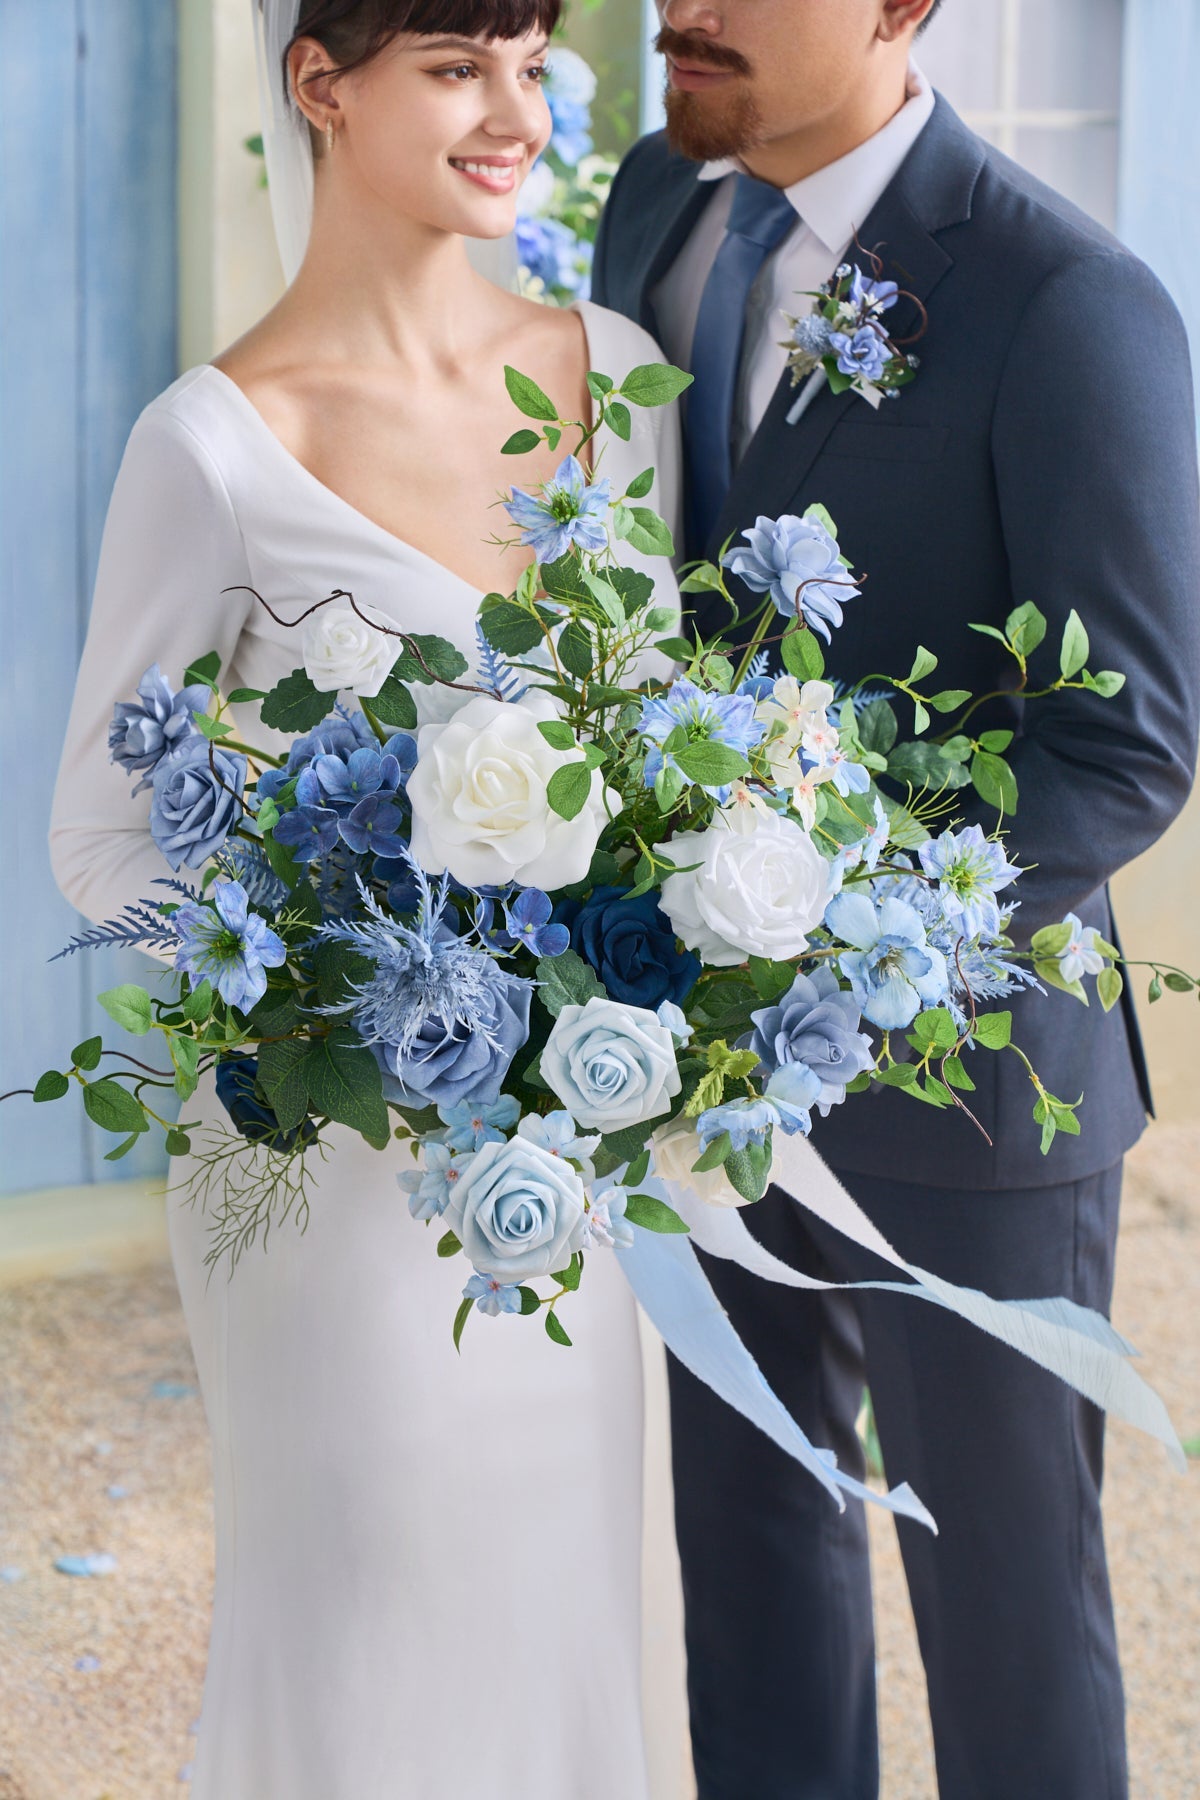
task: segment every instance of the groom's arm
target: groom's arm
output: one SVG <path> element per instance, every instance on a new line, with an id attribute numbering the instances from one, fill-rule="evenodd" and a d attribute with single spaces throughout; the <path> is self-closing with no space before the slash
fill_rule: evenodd
<path id="1" fill-rule="evenodd" d="M 1053 270 L 1032 297 L 1008 356 L 993 419 L 993 462 L 1011 575 L 1013 605 L 1032 599 L 1050 621 L 1045 643 L 1030 661 L 1030 688 L 1046 686 L 1057 677 L 1062 627 L 1075 607 L 1092 641 L 1088 668 L 1121 670 L 1127 683 L 1112 700 L 1076 690 L 1032 703 L 1009 757 L 1021 790 L 1010 838 L 1017 861 L 1038 866 L 1020 881 L 1021 907 L 1014 923 L 1020 941 L 1063 916 L 1160 836 L 1184 804 L 1194 776 L 1200 715 L 1200 498 L 1197 491 L 1196 432 L 1187 341 L 1179 314 L 1154 275 L 1129 254 L 1101 249 Z"/>

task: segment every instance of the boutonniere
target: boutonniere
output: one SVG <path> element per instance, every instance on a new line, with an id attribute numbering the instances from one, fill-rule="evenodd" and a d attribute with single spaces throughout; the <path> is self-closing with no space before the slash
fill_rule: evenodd
<path id="1" fill-rule="evenodd" d="M 913 380 L 920 361 L 890 337 L 882 317 L 903 295 L 896 282 L 881 279 L 882 262 L 868 251 L 871 273 L 867 274 L 856 264 L 842 263 L 822 288 L 807 293 L 815 303 L 811 312 L 801 318 L 785 314 L 790 333 L 782 346 L 788 350 L 787 364 L 795 387 L 822 368 L 835 395 L 851 389 L 875 408 Z M 788 423 L 794 423 L 803 409 L 804 395 L 788 415 Z"/>

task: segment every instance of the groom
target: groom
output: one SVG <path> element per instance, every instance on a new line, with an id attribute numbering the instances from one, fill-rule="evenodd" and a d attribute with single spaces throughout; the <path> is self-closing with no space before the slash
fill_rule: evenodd
<path id="1" fill-rule="evenodd" d="M 1019 733 L 1010 758 L 1021 789 L 1010 844 L 1021 865 L 1018 942 L 1070 912 L 1112 939 L 1106 880 L 1159 836 L 1183 804 L 1194 772 L 1200 692 L 1200 546 L 1191 380 L 1182 322 L 1154 276 L 1099 226 L 974 137 L 910 64 L 911 43 L 940 0 L 660 0 L 669 126 L 631 149 L 614 184 L 597 247 L 594 295 L 654 331 L 671 360 L 689 369 L 690 557 L 714 557 L 730 534 L 820 500 L 835 518 L 843 551 L 871 579 L 833 640 L 831 676 L 907 671 L 919 642 L 940 655 L 938 687 L 1011 688 L 1013 665 L 970 622 L 999 627 L 1016 604 L 1034 600 L 1050 621 L 1032 685 L 1054 681 L 1062 624 L 1076 606 L 1092 638 L 1091 667 L 1124 670 L 1128 683 L 1111 701 L 1076 692 L 1028 708 L 1002 701 L 994 721 Z M 710 1262 L 711 1281 L 770 1382 L 811 1437 L 860 1473 L 855 1416 L 868 1381 L 889 1479 L 910 1481 L 940 1522 L 937 1539 L 901 1520 L 899 1533 L 928 1682 L 941 1800 L 1122 1800 L 1127 1791 L 1122 1692 L 1100 1518 L 1102 1418 L 1060 1383 L 951 1316 L 883 1294 L 802 1296 Z M 709 1390 L 671 1366 L 677 1524 L 685 1587 L 692 1731 L 700 1800 L 871 1800 L 879 1785 L 867 1537 L 861 1507 L 840 1515 L 807 1476 Z M 816 1127 L 814 1144 L 890 1240 L 913 1262 L 1003 1298 L 1063 1293 L 1101 1310 L 1110 1304 L 1123 1154 L 1142 1132 L 1150 1100 L 1132 1005 L 1105 1014 L 1055 992 L 1011 1003 L 1017 1040 L 1053 1094 L 1082 1104 L 1080 1137 L 1059 1136 L 1041 1158 L 1030 1085 L 1016 1056 L 977 1053 L 970 1101 L 992 1144 L 959 1114 L 935 1114 L 894 1089 L 853 1100 Z M 884 275 L 910 294 L 887 315 L 892 337 L 906 337 L 927 316 L 916 381 L 879 409 L 821 386 L 794 424 L 782 320 L 844 260 L 867 261 L 858 245 L 879 252 Z M 775 1189 L 746 1216 L 753 1232 L 794 1265 L 840 1281 L 880 1274 Z M 700 603 L 701 628 L 723 629 L 725 612 Z M 972 802 L 986 830 L 997 815 Z"/>

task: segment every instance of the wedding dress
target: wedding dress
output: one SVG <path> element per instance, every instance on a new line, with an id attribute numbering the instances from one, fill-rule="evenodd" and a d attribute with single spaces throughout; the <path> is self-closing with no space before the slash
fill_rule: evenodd
<path id="1" fill-rule="evenodd" d="M 228 1267 L 206 1270 L 209 1218 L 175 1188 L 168 1196 L 170 1244 L 213 1442 L 217 1589 L 192 1795 L 200 1800 L 644 1800 L 647 1792 L 640 1718 L 642 1382 L 634 1298 L 614 1259 L 595 1254 L 571 1311 L 572 1349 L 556 1348 L 533 1320 L 470 1318 L 457 1355 L 450 1336 L 466 1265 L 439 1259 L 395 1179 L 412 1161 L 399 1147 L 381 1155 L 338 1128 L 312 1183 L 306 1231 L 290 1219 Z M 298 638 L 242 589 L 252 586 L 286 619 L 341 586 L 409 629 L 442 633 L 473 658 L 477 589 L 343 502 L 288 453 L 237 385 L 207 364 L 184 373 L 136 422 L 114 490 L 53 819 L 52 858 L 61 889 L 93 921 L 165 891 L 151 883 L 168 872 L 147 831 L 148 802 L 107 759 L 111 710 L 156 660 L 174 686 L 195 656 L 220 651 L 223 687 L 269 688 L 299 663 Z M 670 519 L 678 509 L 679 454 L 674 410 L 635 411 L 631 441 L 609 440 L 603 467 L 617 492 L 649 464 L 658 471 L 650 503 Z M 650 338 L 622 316 L 583 303 L 590 366 L 620 379 L 636 364 L 663 359 Z M 228 1124 L 209 1084 L 184 1109 L 205 1128 Z M 654 572 L 663 602 L 676 600 L 668 568 L 621 546 L 626 561 Z M 238 724 L 252 743 L 270 740 L 251 713 Z"/>

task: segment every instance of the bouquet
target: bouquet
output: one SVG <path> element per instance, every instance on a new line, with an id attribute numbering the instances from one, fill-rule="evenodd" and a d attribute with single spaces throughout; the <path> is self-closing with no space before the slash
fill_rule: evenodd
<path id="1" fill-rule="evenodd" d="M 503 447 L 513 457 L 572 438 L 553 480 L 504 500 L 514 537 L 533 554 L 514 590 L 482 599 L 472 660 L 440 635 L 403 631 L 370 605 L 339 589 L 299 619 L 299 665 L 269 692 L 223 688 L 216 655 L 200 655 L 176 689 L 156 665 L 113 715 L 110 756 L 151 793 L 150 830 L 168 868 L 161 893 L 69 945 L 141 944 L 170 962 L 162 993 L 128 983 L 99 996 L 117 1025 L 159 1046 L 159 1063 L 86 1042 L 31 1090 L 40 1104 L 80 1088 L 88 1117 L 118 1138 L 114 1160 L 157 1125 L 171 1157 L 190 1157 L 189 1191 L 214 1203 L 210 1261 L 236 1257 L 275 1216 L 306 1215 L 306 1177 L 341 1128 L 392 1159 L 414 1220 L 434 1228 L 437 1254 L 467 1263 L 455 1343 L 472 1312 L 541 1316 L 553 1342 L 570 1344 L 560 1313 L 593 1255 L 687 1227 L 669 1196 L 683 1189 L 718 1208 L 754 1203 L 770 1181 L 773 1143 L 880 1082 L 933 1109 L 969 1108 L 976 1057 L 1011 1053 L 1027 1063 L 1044 1150 L 1058 1131 L 1078 1132 L 1077 1101 L 1050 1094 L 1011 1037 L 1011 1013 L 994 1004 L 1020 988 L 1053 985 L 1111 1008 L 1122 989 L 1116 949 L 1069 918 L 1018 954 L 1008 933 L 1021 873 L 996 833 L 963 821 L 955 796 L 970 789 L 1006 818 L 1018 804 L 1007 733 L 973 728 L 983 696 L 934 686 L 937 657 L 923 646 L 884 691 L 826 682 L 823 654 L 847 607 L 869 604 L 826 512 L 762 519 L 681 585 L 728 596 L 732 573 L 761 601 L 746 649 L 685 632 L 649 576 L 621 564 L 621 545 L 670 556 L 669 527 L 647 504 L 653 469 L 616 494 L 603 473 L 602 434 L 629 435 L 630 408 L 669 404 L 690 377 L 649 364 L 617 381 L 592 372 L 593 422 L 570 421 L 528 377 L 508 368 L 508 392 L 528 422 Z M 1086 629 L 1072 612 L 1052 685 L 1115 694 L 1123 676 L 1090 669 Z M 1026 603 L 998 630 L 1028 700 L 1028 658 L 1047 630 L 1042 614 Z M 210 1071 L 229 1123 L 216 1135 L 166 1116 L 170 1093 L 186 1104 Z M 229 714 L 255 707 L 275 747 L 244 741 Z M 420 723 L 420 696 L 444 689 L 437 720 Z M 1191 976 L 1154 967 L 1154 983 L 1190 990 Z"/>

